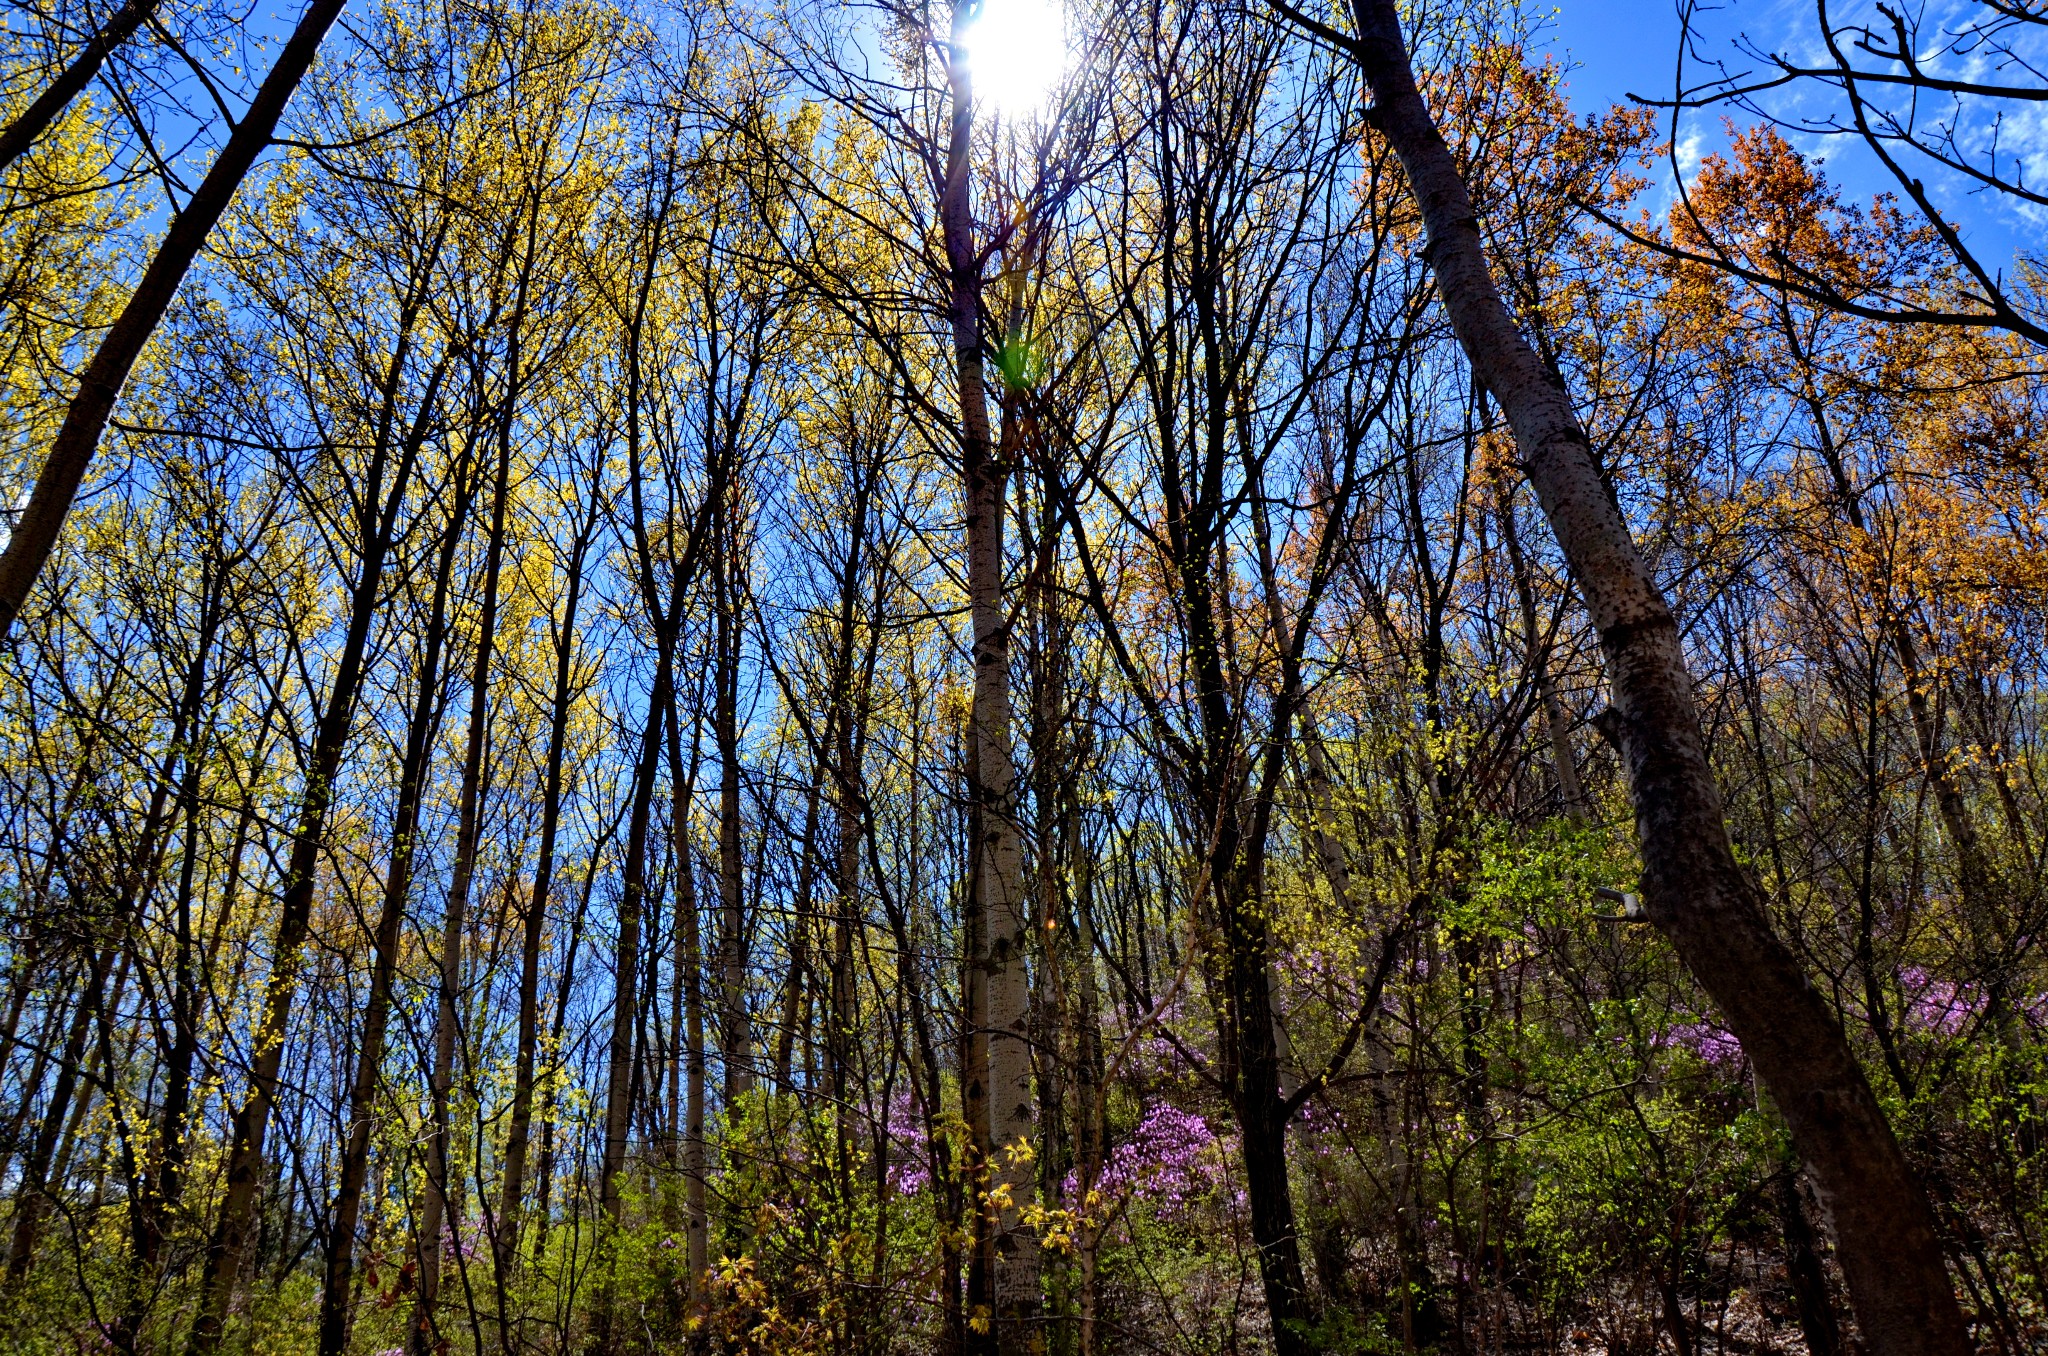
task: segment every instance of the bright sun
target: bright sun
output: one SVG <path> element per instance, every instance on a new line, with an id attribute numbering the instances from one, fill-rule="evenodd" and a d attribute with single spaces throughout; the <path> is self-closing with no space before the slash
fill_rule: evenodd
<path id="1" fill-rule="evenodd" d="M 981 12 L 965 33 L 977 101 L 1009 120 L 1028 118 L 1042 111 L 1065 72 L 1067 57 L 1065 13 L 1060 0 L 982 0 Z"/>

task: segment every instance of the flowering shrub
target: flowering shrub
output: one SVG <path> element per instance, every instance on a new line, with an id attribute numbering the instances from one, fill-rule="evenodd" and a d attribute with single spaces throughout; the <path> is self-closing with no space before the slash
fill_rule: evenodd
<path id="1" fill-rule="evenodd" d="M 1710 1066 L 1731 1066 L 1739 1063 L 1743 1056 L 1742 1048 L 1734 1036 L 1710 1022 L 1700 1021 L 1673 1025 L 1665 1036 L 1654 1040 L 1653 1044 L 1687 1050 Z"/>
<path id="2" fill-rule="evenodd" d="M 932 1177 L 926 1142 L 925 1123 L 909 1091 L 899 1090 L 889 1102 L 885 1126 L 890 1149 L 887 1179 L 890 1189 L 900 1196 L 916 1195 L 929 1185 Z"/>
<path id="3" fill-rule="evenodd" d="M 1956 1036 L 1985 1009 L 1986 997 L 1977 986 L 1970 984 L 1959 985 L 1931 977 L 1922 967 L 1910 966 L 1902 971 L 1900 977 L 1906 1000 L 1905 1017 L 1908 1026 L 1940 1036 Z"/>
<path id="4" fill-rule="evenodd" d="M 1225 1185 L 1223 1145 L 1202 1117 L 1162 1102 L 1150 1104 L 1135 1131 L 1111 1152 L 1095 1188 L 1102 1198 L 1113 1201 L 1141 1199 L 1165 1217 L 1173 1217 Z M 1070 1199 L 1076 1191 L 1075 1176 L 1069 1173 L 1064 1192 Z"/>
<path id="5" fill-rule="evenodd" d="M 464 1263 L 475 1262 L 484 1243 L 481 1222 L 465 1221 L 458 1227 L 451 1224 L 444 1225 L 441 1237 L 441 1250 L 444 1261 L 452 1263 L 459 1260 Z"/>

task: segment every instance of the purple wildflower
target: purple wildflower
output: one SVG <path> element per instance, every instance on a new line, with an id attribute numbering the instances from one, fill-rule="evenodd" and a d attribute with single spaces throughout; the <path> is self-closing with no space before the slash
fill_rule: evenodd
<path id="1" fill-rule="evenodd" d="M 1935 978 L 1917 965 L 1902 970 L 1900 978 L 1906 995 L 1905 1017 L 1909 1025 L 1942 1036 L 1957 1036 L 1972 1019 L 1983 1013 L 1987 998 L 1974 984 L 1959 985 Z"/>
<path id="2" fill-rule="evenodd" d="M 1179 1213 L 1223 1185 L 1224 1176 L 1218 1140 L 1202 1117 L 1161 1102 L 1149 1106 L 1136 1130 L 1112 1152 L 1095 1187 L 1106 1199 L 1142 1198 L 1166 1216 Z M 1078 1187 L 1071 1173 L 1064 1187 L 1070 1199 Z"/>
<path id="3" fill-rule="evenodd" d="M 1708 1022 L 1701 1021 L 1674 1025 L 1665 1037 L 1655 1040 L 1653 1044 L 1686 1049 L 1706 1063 L 1714 1066 L 1731 1065 L 1740 1061 L 1743 1054 L 1740 1044 L 1732 1034 Z"/>
<path id="4" fill-rule="evenodd" d="M 908 1089 L 902 1089 L 890 1100 L 885 1121 L 889 1158 L 886 1177 L 890 1189 L 900 1196 L 914 1195 L 924 1190 L 932 1179 L 926 1155 L 926 1130 L 924 1121 Z"/>

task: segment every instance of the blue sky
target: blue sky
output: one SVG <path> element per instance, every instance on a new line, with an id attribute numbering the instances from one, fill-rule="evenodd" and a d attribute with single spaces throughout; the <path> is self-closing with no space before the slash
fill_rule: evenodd
<path id="1" fill-rule="evenodd" d="M 1679 30 L 1676 0 L 1524 0 L 1531 15 L 1545 16 L 1545 36 L 1553 52 L 1571 62 L 1567 93 L 1579 116 L 1606 109 L 1631 93 L 1664 98 L 1672 91 Z M 1734 45 L 1739 36 L 1768 49 L 1797 51 L 1813 47 L 1815 0 L 1694 0 L 1701 52 L 1748 66 Z M 2022 207 L 1939 185 L 1940 170 L 1929 174 L 1949 215 L 1962 225 L 1965 236 L 1995 267 L 2008 265 L 2015 248 L 2037 249 L 2048 234 L 2048 209 Z M 1851 200 L 1862 201 L 1895 185 L 1874 158 L 1841 139 L 1793 138 L 1803 151 L 1826 158 L 1826 171 Z M 2048 103 L 2010 109 L 2000 147 L 2030 155 L 2035 181 L 2048 181 Z M 1682 140 L 1684 164 L 1723 142 L 1720 115 L 1711 112 L 1690 114 Z M 1938 31 L 1941 20 L 1982 14 L 1980 0 L 1913 0 L 1912 7 L 1928 13 L 1931 31 Z M 256 4 L 259 30 L 270 32 L 260 20 L 267 17 L 280 34 L 290 23 L 272 10 L 297 14 L 297 0 Z M 1837 23 L 1872 11 L 1875 0 L 1832 0 Z M 1696 63 L 1689 68 L 1695 79 L 1704 72 Z M 2048 65 L 2048 49 L 2033 54 Z"/>
<path id="2" fill-rule="evenodd" d="M 1553 50 L 1573 63 L 1566 92 L 1579 116 L 1605 109 L 1631 93 L 1667 98 L 1673 87 L 1679 30 L 1675 0 L 1537 0 L 1536 12 L 1550 12 L 1547 34 Z M 1813 46 L 1816 30 L 1814 0 L 1706 0 L 1698 5 L 1699 51 L 1729 59 L 1737 70 L 1753 65 L 1734 49 L 1739 36 L 1767 49 L 1794 51 Z M 2048 217 L 2042 210 L 1937 183 L 1938 170 L 1926 173 L 1948 215 L 1959 223 L 1965 237 L 1991 267 L 2008 267 L 2016 247 L 2038 251 Z M 1843 138 L 1793 137 L 1795 146 L 1826 159 L 1825 171 L 1853 202 L 1896 186 L 1874 157 Z M 2010 109 L 2000 147 L 2028 156 L 2037 183 L 2048 167 L 2048 121 L 2039 106 Z M 1680 145 L 1694 156 L 1723 142 L 1719 114 L 1690 114 Z M 1983 11 L 1969 0 L 1923 0 L 1931 33 L 1939 30 L 1943 18 L 1974 17 Z M 1833 7 L 1837 23 L 1874 7 L 1865 0 L 1838 0 Z M 1696 63 L 1689 68 L 1694 79 L 1705 73 Z"/>
<path id="3" fill-rule="evenodd" d="M 1570 77 L 1569 93 L 1575 110 L 1582 115 L 1618 103 L 1630 92 L 1653 96 L 1669 91 L 1679 29 L 1671 0 L 1555 0 L 1549 34 L 1555 46 L 1581 65 Z"/>

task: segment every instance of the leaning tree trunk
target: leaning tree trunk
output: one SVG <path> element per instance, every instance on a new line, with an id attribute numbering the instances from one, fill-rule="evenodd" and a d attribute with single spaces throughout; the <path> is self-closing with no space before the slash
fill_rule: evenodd
<path id="1" fill-rule="evenodd" d="M 0 129 L 0 172 L 5 170 L 34 145 L 90 83 L 103 64 L 157 8 L 160 0 L 126 0 L 79 50 L 67 66 L 21 114 Z"/>
<path id="2" fill-rule="evenodd" d="M 198 187 L 175 216 L 137 286 L 87 366 L 25 507 L 0 553 L 0 637 L 10 629 L 51 552 L 125 382 L 199 252 L 257 158 L 269 144 L 285 108 L 314 59 L 324 36 L 344 7 L 347 0 L 312 0 L 247 110 Z"/>
<path id="3" fill-rule="evenodd" d="M 1674 618 L 1606 485 L 1567 391 L 1521 336 L 1494 286 L 1469 191 L 1415 84 L 1394 0 L 1355 0 L 1356 36 L 1348 44 L 1375 96 L 1369 119 L 1397 153 L 1422 212 L 1431 264 L 1450 320 L 1478 378 L 1509 418 L 1523 463 L 1601 639 L 1611 679 L 1612 713 L 1604 719 L 1624 757 L 1637 821 L 1646 909 L 1717 1005 L 1780 1108 L 1834 1225 L 1840 1258 L 1862 1332 L 1873 1356 L 1962 1356 L 1972 1349 L 1946 1270 L 1933 1212 L 1835 1018 L 1770 926 L 1760 892 L 1734 859 Z"/>

